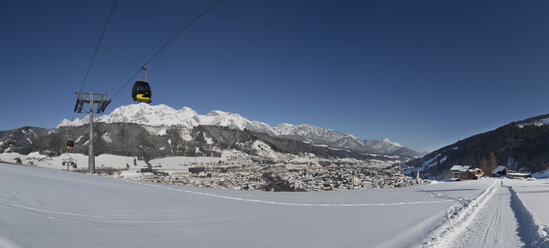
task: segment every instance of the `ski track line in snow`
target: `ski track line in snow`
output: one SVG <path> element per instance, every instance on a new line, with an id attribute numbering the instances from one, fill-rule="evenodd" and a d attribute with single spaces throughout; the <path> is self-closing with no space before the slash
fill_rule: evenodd
<path id="1" fill-rule="evenodd" d="M 219 198 L 240 201 L 259 203 L 269 204 L 276 205 L 293 206 L 316 207 L 354 207 L 377 206 L 396 206 L 409 205 L 428 204 L 450 202 L 456 200 L 450 199 L 443 200 L 437 201 L 427 201 L 405 202 L 383 203 L 296 203 L 286 202 L 270 201 L 255 199 L 236 197 L 229 196 L 216 194 L 211 193 L 199 192 L 177 188 L 166 187 L 162 186 L 128 180 L 122 180 L 124 181 L 145 186 L 180 192 Z"/>
<path id="2" fill-rule="evenodd" d="M 0 205 L 26 211 L 40 215 L 52 220 L 63 217 L 70 220 L 78 220 L 88 222 L 111 224 L 124 224 L 137 225 L 152 226 L 150 225 L 159 226 L 169 226 L 194 224 L 192 225 L 224 222 L 237 219 L 233 217 L 225 218 L 204 218 L 201 216 L 181 216 L 184 217 L 194 217 L 193 218 L 178 220 L 180 219 L 168 218 L 144 219 L 131 217 L 125 218 L 112 218 L 112 216 L 107 215 L 103 216 L 99 215 L 88 215 L 62 211 L 58 211 L 15 204 L 8 204 L 0 202 Z M 6 247 L 3 244 L 4 240 L 0 236 L 0 248 Z"/>
<path id="3" fill-rule="evenodd" d="M 11 208 L 34 213 L 52 220 L 58 219 L 66 219 L 74 221 L 80 221 L 111 224 L 123 224 L 151 226 L 168 226 L 194 224 L 192 225 L 203 224 L 217 223 L 239 219 L 234 217 L 224 218 L 207 218 L 203 215 L 198 215 L 195 213 L 186 214 L 152 215 L 136 214 L 138 215 L 104 215 L 84 214 L 72 212 L 53 210 L 35 207 L 14 203 L 8 203 L 0 202 L 0 205 Z M 274 211 L 268 211 L 262 214 L 247 216 L 247 219 L 259 218 L 290 211 L 290 209 Z M 9 243 L 0 236 L 0 248 L 9 247 L 16 247 Z M 248 208 L 241 210 L 228 212 L 231 214 L 237 212 L 249 211 L 255 209 L 262 209 L 260 208 Z"/>
<path id="4" fill-rule="evenodd" d="M 110 214 L 105 215 L 89 214 L 84 214 L 72 212 L 53 210 L 31 206 L 21 204 L 17 203 L 8 203 L 0 201 L 0 205 L 13 208 L 48 214 L 62 215 L 66 216 L 98 219 L 119 220 L 125 220 L 129 219 L 134 220 L 153 220 L 161 218 L 180 218 L 193 217 L 198 215 L 196 214 L 202 212 L 191 212 L 185 211 L 184 213 L 164 214 L 126 214 L 122 215 Z M 252 210 L 259 209 L 261 208 L 249 208 L 245 210 L 232 211 L 229 213 L 234 213 L 247 211 Z"/>
<path id="5" fill-rule="evenodd" d="M 511 193 L 508 188 L 501 185 L 501 187 L 497 187 L 496 191 L 492 197 L 487 201 L 484 207 L 478 209 L 478 214 L 458 237 L 454 241 L 450 246 L 462 248 L 477 247 L 510 248 L 523 247 L 526 245 L 516 231 L 519 227 L 515 212 L 511 207 Z"/>
<path id="6" fill-rule="evenodd" d="M 520 196 L 511 186 L 506 186 L 511 193 L 511 207 L 514 212 L 518 222 L 518 234 L 526 245 L 525 247 L 540 248 L 549 247 L 549 237 L 547 232 L 549 231 L 549 227 L 546 227 L 540 223 L 531 210 L 525 205 Z"/>
<path id="7" fill-rule="evenodd" d="M 448 220 L 432 232 L 431 238 L 422 244 L 424 248 L 439 247 L 449 247 L 455 242 L 456 238 L 460 236 L 472 222 L 475 218 L 479 211 L 490 199 L 495 193 L 497 189 L 495 184 L 499 181 L 494 181 L 492 184 L 475 198 L 469 201 L 466 200 L 458 201 L 459 203 L 448 210 L 448 214 L 447 216 Z"/>

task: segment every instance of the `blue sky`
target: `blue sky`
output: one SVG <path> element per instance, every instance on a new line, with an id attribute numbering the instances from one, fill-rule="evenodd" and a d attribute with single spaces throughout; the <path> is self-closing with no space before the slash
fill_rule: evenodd
<path id="1" fill-rule="evenodd" d="M 308 123 L 370 139 L 388 138 L 418 150 L 432 150 L 483 131 L 487 131 L 508 123 L 549 112 L 549 14 L 549 1 L 281 1 L 225 0 L 180 36 L 149 64 L 153 104 L 166 104 L 175 108 L 190 107 L 203 114 L 215 109 L 241 114 L 247 118 L 275 125 L 282 122 L 297 124 Z M 3 89 L 0 131 L 28 125 L 52 128 L 65 118 L 71 118 L 75 98 L 74 93 L 80 86 L 112 3 L 102 1 L 1 1 L 0 6 L 0 79 Z M 120 0 L 116 8 L 83 91 L 104 92 L 112 95 L 168 38 L 214 1 L 136 1 Z M 106 111 L 131 103 L 131 82 L 113 101 Z"/>

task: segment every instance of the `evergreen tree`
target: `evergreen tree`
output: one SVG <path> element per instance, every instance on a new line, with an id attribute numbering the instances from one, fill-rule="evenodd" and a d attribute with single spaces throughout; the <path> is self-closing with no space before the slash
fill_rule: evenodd
<path id="1" fill-rule="evenodd" d="M 496 158 L 493 152 L 491 152 L 488 159 L 487 164 L 487 171 L 484 171 L 486 175 L 490 174 L 492 170 L 493 171 L 498 166 Z"/>
<path id="2" fill-rule="evenodd" d="M 474 167 L 480 168 L 484 172 L 486 173 L 488 169 L 488 161 L 483 157 L 482 159 L 478 161 L 477 166 Z"/>

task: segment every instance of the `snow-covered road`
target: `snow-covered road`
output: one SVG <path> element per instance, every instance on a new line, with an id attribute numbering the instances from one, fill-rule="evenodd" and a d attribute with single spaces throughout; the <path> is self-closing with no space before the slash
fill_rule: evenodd
<path id="1" fill-rule="evenodd" d="M 460 247 L 514 247 L 539 241 L 541 233 L 536 235 L 526 231 L 540 227 L 532 224 L 538 218 L 528 215 L 526 207 L 517 215 L 521 201 L 518 193 L 506 185 L 509 181 L 485 180 L 425 185 L 394 189 L 293 193 L 280 193 L 210 189 L 147 183 L 30 167 L 0 164 L 0 247 L 338 247 L 347 246 L 370 247 Z M 521 213 L 531 217 L 528 221 L 515 220 Z M 521 192 L 531 182 L 521 182 Z M 539 187 L 549 187 L 540 181 L 534 182 Z M 458 240 L 449 246 L 443 240 Z"/>
<path id="2" fill-rule="evenodd" d="M 510 205 L 511 197 L 511 193 L 507 187 L 499 186 L 491 198 L 483 208 L 479 210 L 478 217 L 473 220 L 471 224 L 463 234 L 459 238 L 464 242 L 456 242 L 456 247 L 492 247 L 509 248 L 520 247 L 524 245 L 517 233 L 518 225 L 515 215 Z"/>
<path id="3" fill-rule="evenodd" d="M 477 206 L 479 209 L 474 209 L 469 217 L 470 221 L 468 222 L 460 229 L 455 230 L 457 234 L 453 239 L 449 239 L 445 241 L 447 247 L 465 248 L 466 247 L 489 247 L 512 248 L 525 246 L 517 232 L 518 228 L 518 223 L 510 204 L 511 200 L 511 193 L 508 188 L 500 184 L 496 184 L 488 197 L 484 201 L 482 205 Z"/>
<path id="4" fill-rule="evenodd" d="M 540 183 L 535 181 L 527 181 L 503 179 L 492 179 L 493 183 L 480 194 L 470 200 L 461 200 L 454 206 L 447 211 L 447 221 L 432 232 L 423 247 L 453 248 L 472 247 L 538 247 L 545 248 L 549 247 L 547 232 L 547 223 L 543 223 L 537 216 L 537 211 L 528 209 L 513 187 L 520 185 L 528 187 L 540 187 Z M 545 202 L 545 206 L 549 201 L 548 194 L 539 195 L 535 202 Z M 543 210 L 539 209 L 543 214 L 547 212 L 545 208 Z M 547 184 L 547 179 L 540 182 Z"/>

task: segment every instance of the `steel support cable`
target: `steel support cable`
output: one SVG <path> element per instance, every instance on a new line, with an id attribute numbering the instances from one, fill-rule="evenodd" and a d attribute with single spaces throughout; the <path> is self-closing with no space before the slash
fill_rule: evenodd
<path id="1" fill-rule="evenodd" d="M 118 90 L 114 93 L 110 99 L 112 100 L 128 83 L 132 81 L 132 80 L 142 69 L 144 67 L 155 57 L 169 44 L 174 40 L 183 32 L 200 18 L 216 6 L 224 0 L 218 0 L 201 13 L 182 28 L 173 36 L 162 46 L 141 66 L 139 68 Z"/>
<path id="2" fill-rule="evenodd" d="M 99 40 L 97 44 L 94 52 L 90 62 L 88 68 L 78 92 L 81 92 L 83 88 L 88 76 L 95 58 L 102 41 L 103 38 L 109 23 L 115 8 L 118 1 L 119 0 L 114 0 L 113 6 L 112 7 L 105 24 L 100 36 Z M 74 111 L 71 119 L 74 120 Z"/>

